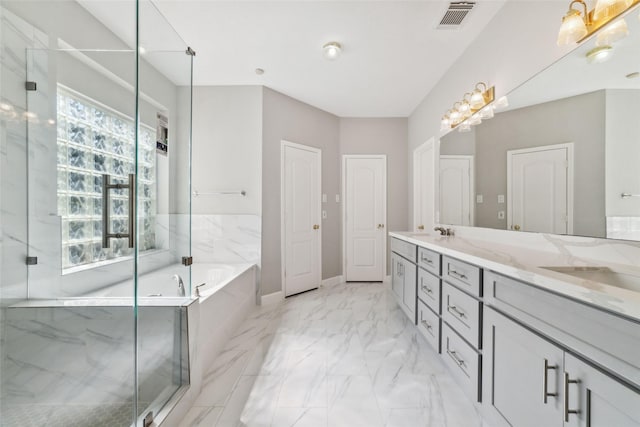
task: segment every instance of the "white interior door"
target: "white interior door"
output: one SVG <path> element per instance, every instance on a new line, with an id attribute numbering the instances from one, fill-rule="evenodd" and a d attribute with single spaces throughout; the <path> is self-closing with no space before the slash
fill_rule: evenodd
<path id="1" fill-rule="evenodd" d="M 321 277 L 321 241 L 320 218 L 321 186 L 321 151 L 313 148 L 287 142 L 282 142 L 282 181 L 283 277 L 285 297 L 316 288 L 320 285 Z"/>
<path id="2" fill-rule="evenodd" d="M 572 144 L 560 144 L 562 145 L 544 146 L 521 150 L 512 150 L 507 152 L 507 167 L 508 171 L 507 188 L 507 205 L 508 227 L 513 230 L 561 234 L 572 233 L 572 176 L 573 148 Z"/>
<path id="3" fill-rule="evenodd" d="M 433 139 L 431 139 L 415 149 L 413 154 L 414 176 L 413 182 L 414 194 L 413 202 L 414 212 L 414 217 L 413 226 L 415 231 L 421 232 L 430 229 L 435 223 L 434 217 L 435 185 L 435 145 Z"/>
<path id="4" fill-rule="evenodd" d="M 386 156 L 343 156 L 343 167 L 345 215 L 344 221 L 345 239 L 345 281 L 382 281 L 385 275 L 386 255 Z"/>
<path id="5" fill-rule="evenodd" d="M 473 196 L 474 192 L 473 175 L 473 164 L 474 160 L 473 156 L 464 156 L 444 155 L 440 156 L 439 169 L 440 201 L 439 205 L 440 211 L 440 223 L 467 226 L 473 225 Z"/>

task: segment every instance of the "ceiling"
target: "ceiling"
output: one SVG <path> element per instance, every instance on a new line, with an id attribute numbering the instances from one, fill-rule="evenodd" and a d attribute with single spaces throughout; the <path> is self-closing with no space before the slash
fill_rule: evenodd
<path id="1" fill-rule="evenodd" d="M 458 29 L 435 29 L 450 2 L 441 0 L 415 1 L 274 1 L 155 0 L 155 5 L 185 42 L 196 51 L 194 85 L 264 85 L 341 117 L 408 117 L 416 107 L 504 4 L 505 0 L 480 0 Z M 79 0 L 81 4 L 116 34 L 122 34 L 126 23 L 116 1 Z M 185 73 L 172 73 L 173 61 L 169 54 L 149 60 L 177 84 L 186 84 Z M 343 45 L 342 55 L 337 61 L 327 61 L 322 54 L 322 45 L 330 41 L 337 41 Z M 161 29 L 148 43 L 170 38 Z M 255 68 L 265 69 L 263 76 L 256 75 Z M 131 44 L 124 34 L 123 40 Z M 143 9 L 141 19 L 146 18 Z"/>

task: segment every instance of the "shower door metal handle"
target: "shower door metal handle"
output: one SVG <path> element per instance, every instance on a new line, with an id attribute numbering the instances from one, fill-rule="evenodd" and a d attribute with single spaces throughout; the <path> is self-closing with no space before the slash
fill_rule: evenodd
<path id="1" fill-rule="evenodd" d="M 103 174 L 102 178 L 102 248 L 110 248 L 110 239 L 115 238 L 128 238 L 128 247 L 133 249 L 134 245 L 136 223 L 135 220 L 135 174 L 128 174 L 128 184 L 111 184 L 111 176 L 107 174 Z M 110 213 L 110 191 L 113 189 L 127 189 L 129 192 L 129 201 L 128 222 L 129 226 L 128 233 L 109 233 Z"/>

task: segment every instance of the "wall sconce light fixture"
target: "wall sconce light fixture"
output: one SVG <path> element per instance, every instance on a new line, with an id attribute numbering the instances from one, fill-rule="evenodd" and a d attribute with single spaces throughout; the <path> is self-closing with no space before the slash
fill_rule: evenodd
<path id="1" fill-rule="evenodd" d="M 640 3 L 640 0 L 597 0 L 594 9 L 588 10 L 587 5 L 584 0 L 573 0 L 569 5 L 569 9 L 562 19 L 562 23 L 559 30 L 557 41 L 557 45 L 566 45 L 580 42 L 591 35 L 610 22 L 616 19 L 626 12 L 631 8 Z M 600 42 L 603 44 L 609 44 L 626 36 L 628 32 L 624 18 L 619 18 L 621 19 L 605 31 L 609 34 L 603 36 L 607 39 Z M 574 9 L 574 5 L 579 6 Z"/>
<path id="2" fill-rule="evenodd" d="M 494 109 L 498 106 L 493 104 L 495 97 L 495 87 L 488 87 L 484 82 L 478 82 L 471 93 L 465 93 L 462 100 L 455 103 L 452 108 L 445 113 L 441 120 L 441 131 L 447 131 L 459 127 L 459 132 L 466 132 L 470 131 L 472 125 L 477 125 L 481 123 L 483 119 L 491 119 L 494 115 Z"/>

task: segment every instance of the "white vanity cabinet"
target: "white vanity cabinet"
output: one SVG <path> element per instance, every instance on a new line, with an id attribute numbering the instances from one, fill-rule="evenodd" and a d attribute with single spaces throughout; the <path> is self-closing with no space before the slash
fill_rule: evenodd
<path id="1" fill-rule="evenodd" d="M 400 307 L 411 320 L 412 324 L 416 324 L 417 292 L 417 276 L 416 257 L 417 249 L 415 245 L 393 238 L 391 242 L 392 254 L 391 253 L 392 271 L 392 289 Z"/>
<path id="2" fill-rule="evenodd" d="M 630 357 L 627 351 L 615 352 L 626 347 L 606 346 L 602 348 L 591 347 L 599 340 L 607 340 L 597 329 L 602 327 L 612 335 L 620 335 L 625 329 L 631 341 L 640 325 L 619 324 L 626 321 L 615 316 L 488 271 L 485 276 L 486 302 L 495 308 L 485 307 L 483 332 L 485 370 L 483 374 L 483 406 L 494 418 L 512 426 L 640 427 L 640 390 L 619 381 L 616 377 L 633 371 L 629 364 L 617 359 Z M 606 363 L 600 368 L 585 360 L 599 360 Z M 640 363 L 640 348 L 636 346 L 636 364 Z M 583 324 L 582 331 L 574 327 L 576 321 Z M 578 349 L 580 357 L 572 355 Z"/>

